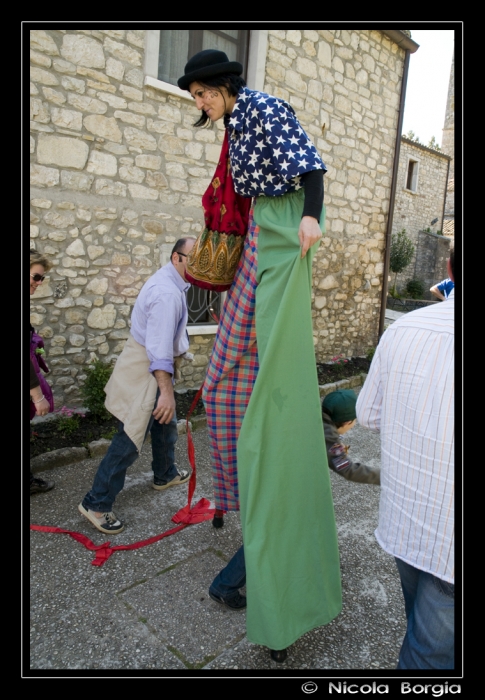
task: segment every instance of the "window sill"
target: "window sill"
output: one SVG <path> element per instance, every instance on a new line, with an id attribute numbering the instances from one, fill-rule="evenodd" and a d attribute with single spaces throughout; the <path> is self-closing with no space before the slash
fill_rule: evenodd
<path id="1" fill-rule="evenodd" d="M 415 190 L 411 190 L 407 188 L 403 188 L 404 192 L 414 195 L 418 195 L 418 192 Z"/>
<path id="2" fill-rule="evenodd" d="M 186 91 L 182 90 L 176 86 L 157 79 L 151 76 L 147 75 L 145 77 L 144 84 L 166 93 L 182 98 L 191 102 L 193 102 L 192 96 Z"/>
<path id="3" fill-rule="evenodd" d="M 202 325 L 187 326 L 187 331 L 189 336 L 200 335 L 215 335 L 218 327 L 216 324 L 206 324 Z"/>

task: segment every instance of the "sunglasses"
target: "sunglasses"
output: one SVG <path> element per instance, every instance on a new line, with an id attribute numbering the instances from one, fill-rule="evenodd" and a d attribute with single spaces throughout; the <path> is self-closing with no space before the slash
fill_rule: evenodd
<path id="1" fill-rule="evenodd" d="M 188 255 L 180 252 L 177 252 L 177 255 L 185 257 L 188 257 Z"/>
<path id="2" fill-rule="evenodd" d="M 31 278 L 36 282 L 43 282 L 45 278 L 45 276 L 38 274 L 40 273 L 33 274 L 35 275 L 30 274 Z"/>

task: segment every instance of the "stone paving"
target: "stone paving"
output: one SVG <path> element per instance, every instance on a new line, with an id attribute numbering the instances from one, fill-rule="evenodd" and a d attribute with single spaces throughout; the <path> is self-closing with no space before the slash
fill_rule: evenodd
<path id="1" fill-rule="evenodd" d="M 214 529 L 210 520 L 190 527 L 143 549 L 115 552 L 102 567 L 92 567 L 93 553 L 67 535 L 30 532 L 30 657 L 23 664 L 30 674 L 60 671 L 115 674 L 119 671 L 187 673 L 215 676 L 230 671 L 258 671 L 274 675 L 300 670 L 332 677 L 356 669 L 380 675 L 395 668 L 406 625 L 399 579 L 393 559 L 379 548 L 373 533 L 377 524 L 379 487 L 351 483 L 330 472 L 340 550 L 343 591 L 343 611 L 332 623 L 307 633 L 291 646 L 285 664 L 273 663 L 266 648 L 249 643 L 245 635 L 245 612 L 223 608 L 208 597 L 208 584 L 242 543 L 238 514 L 226 514 L 224 528 Z M 170 519 L 186 502 L 187 486 L 156 492 L 151 489 L 151 447 L 146 444 L 139 459 L 128 471 L 125 486 L 117 500 L 115 510 L 126 523 L 126 531 L 110 538 L 97 531 L 78 513 L 77 506 L 89 487 L 106 444 L 97 444 L 88 459 L 83 447 L 34 459 L 31 465 L 37 475 L 56 480 L 55 490 L 30 497 L 30 524 L 55 526 L 86 534 L 97 546 L 110 539 L 113 545 L 127 544 L 150 538 L 175 526 Z M 193 501 L 213 496 L 207 432 L 203 418 L 193 425 L 197 463 L 197 486 Z M 381 464 L 379 436 L 357 425 L 346 436 L 353 458 L 374 466 Z M 188 466 L 186 435 L 180 435 L 176 448 L 179 466 Z M 386 325 L 391 323 L 402 314 L 387 310 Z"/>
<path id="2" fill-rule="evenodd" d="M 31 586 L 30 671 L 72 671 L 113 673 L 129 670 L 151 673 L 171 671 L 216 676 L 229 669 L 244 671 L 258 670 L 273 674 L 299 670 L 334 675 L 354 668 L 376 673 L 394 669 L 405 628 L 405 621 L 399 580 L 392 557 L 383 552 L 372 535 L 377 523 L 379 487 L 351 483 L 331 472 L 331 478 L 340 549 L 343 590 L 343 612 L 328 625 L 309 632 L 292 645 L 284 665 L 271 661 L 267 648 L 249 643 L 245 635 L 245 612 L 223 608 L 208 597 L 208 585 L 242 542 L 238 514 L 226 514 L 224 528 L 214 529 L 210 521 L 191 526 L 154 544 L 138 550 L 116 551 L 102 567 L 92 567 L 93 553 L 67 535 L 30 532 L 30 580 Z M 97 545 L 111 539 L 112 545 L 127 544 L 151 537 L 173 527 L 170 517 L 186 503 L 187 486 L 156 492 L 150 488 L 151 465 L 150 445 L 146 445 L 136 463 L 129 470 L 124 489 L 116 501 L 115 511 L 127 524 L 124 532 L 110 538 L 95 530 L 78 512 L 77 506 L 90 485 L 100 457 L 63 465 L 37 474 L 56 480 L 55 490 L 30 497 L 30 523 L 55 526 L 86 534 Z M 193 433 L 197 459 L 197 487 L 193 501 L 212 496 L 207 429 L 201 426 Z M 347 436 L 353 457 L 376 467 L 380 461 L 379 437 L 357 425 Z M 178 465 L 187 466 L 186 435 L 181 435 L 177 444 Z"/>

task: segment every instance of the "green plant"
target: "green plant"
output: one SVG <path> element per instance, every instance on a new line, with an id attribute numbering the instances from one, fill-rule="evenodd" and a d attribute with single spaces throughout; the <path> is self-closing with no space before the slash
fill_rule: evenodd
<path id="1" fill-rule="evenodd" d="M 100 360 L 95 360 L 94 363 L 87 368 L 87 375 L 84 384 L 81 388 L 81 394 L 85 405 L 95 419 L 99 421 L 106 420 L 111 415 L 106 409 L 104 405 L 105 399 L 105 394 L 104 389 L 111 375 L 113 369 L 112 365 Z"/>
<path id="2" fill-rule="evenodd" d="M 395 275 L 393 289 L 394 294 L 396 291 L 397 275 L 405 269 L 411 262 L 415 249 L 415 247 L 411 240 L 406 233 L 406 229 L 403 229 L 397 233 L 392 235 L 391 240 L 390 263 L 390 269 Z M 391 291 L 391 296 L 395 296 L 394 295 Z"/>
<path id="3" fill-rule="evenodd" d="M 344 369 L 343 369 L 348 362 L 348 359 L 343 358 L 343 353 L 331 358 L 330 362 L 336 367 L 336 375 L 342 379 L 345 375 Z"/>
<path id="4" fill-rule="evenodd" d="M 376 347 L 370 347 L 366 354 L 366 359 L 370 362 L 372 362 L 376 349 Z"/>
<path id="5" fill-rule="evenodd" d="M 101 438 L 108 440 L 112 440 L 117 431 L 117 427 L 112 427 L 111 429 L 101 434 Z"/>
<path id="6" fill-rule="evenodd" d="M 62 433 L 66 435 L 70 435 L 78 429 L 79 425 L 79 416 L 74 416 L 69 418 L 67 417 L 61 417 L 57 419 L 57 431 Z"/>
<path id="7" fill-rule="evenodd" d="M 56 430 L 66 435 L 70 435 L 78 429 L 80 420 L 86 414 L 77 413 L 72 409 L 65 406 L 55 412 L 59 415 L 56 421 Z"/>
<path id="8" fill-rule="evenodd" d="M 424 293 L 424 285 L 421 280 L 415 278 L 407 281 L 405 288 L 405 293 L 408 298 L 415 299 L 423 299 Z"/>
<path id="9" fill-rule="evenodd" d="M 440 146 L 436 140 L 434 136 L 432 136 L 428 144 L 428 147 L 433 149 L 436 150 L 441 151 L 441 147 Z"/>
<path id="10" fill-rule="evenodd" d="M 417 143 L 422 145 L 420 141 L 419 136 L 417 136 L 413 130 L 409 130 L 407 134 L 404 135 L 405 137 L 406 138 Z"/>

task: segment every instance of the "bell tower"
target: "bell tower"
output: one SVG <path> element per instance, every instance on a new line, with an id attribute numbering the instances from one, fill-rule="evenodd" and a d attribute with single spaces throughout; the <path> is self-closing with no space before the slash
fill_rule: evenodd
<path id="1" fill-rule="evenodd" d="M 442 141 L 441 150 L 445 153 L 454 157 L 454 85 L 454 53 L 453 55 L 451 67 L 445 118 L 442 134 Z M 450 167 L 450 178 L 454 178 L 454 164 L 451 160 Z"/>
<path id="2" fill-rule="evenodd" d="M 441 150 L 452 157 L 450 164 L 445 209 L 444 233 L 448 233 L 446 219 L 453 219 L 454 215 L 454 114 L 455 110 L 454 89 L 454 52 L 451 67 L 445 118 L 442 134 L 442 139 Z M 451 228 L 448 232 L 451 233 Z"/>

